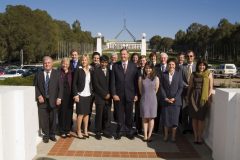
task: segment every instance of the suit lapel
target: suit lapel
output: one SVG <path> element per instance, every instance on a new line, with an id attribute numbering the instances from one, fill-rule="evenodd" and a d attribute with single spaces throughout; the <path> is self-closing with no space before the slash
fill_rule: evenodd
<path id="1" fill-rule="evenodd" d="M 118 68 L 119 66 L 119 70 L 124 74 L 124 70 L 122 64 L 122 62 L 120 62 Z"/>
<path id="2" fill-rule="evenodd" d="M 44 71 L 42 71 L 39 76 L 40 76 L 39 79 L 40 77 L 40 82 L 42 82 L 42 87 L 45 91 L 45 82 Z"/>

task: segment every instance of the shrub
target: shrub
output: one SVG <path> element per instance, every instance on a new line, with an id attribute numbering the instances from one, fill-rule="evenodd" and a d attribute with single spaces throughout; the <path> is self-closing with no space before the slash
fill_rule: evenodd
<path id="1" fill-rule="evenodd" d="M 7 78 L 4 80 L 0 80 L 0 85 L 9 85 L 24 86 L 33 86 L 33 80 L 35 75 L 30 75 L 32 76 L 25 77 L 21 77 Z"/>

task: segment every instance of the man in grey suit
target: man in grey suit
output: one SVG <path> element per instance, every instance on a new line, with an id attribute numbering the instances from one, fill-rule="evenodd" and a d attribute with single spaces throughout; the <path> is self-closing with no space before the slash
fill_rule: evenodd
<path id="1" fill-rule="evenodd" d="M 58 71 L 53 69 L 53 61 L 51 57 L 47 56 L 46 55 L 43 59 L 43 64 L 44 70 L 40 72 L 37 73 L 34 80 L 36 99 L 37 101 L 39 118 L 40 126 L 44 135 L 43 136 L 43 142 L 48 144 L 49 140 L 56 141 L 55 135 L 56 127 L 57 106 L 61 105 L 61 100 L 63 96 L 63 90 L 62 85 L 60 80 L 60 76 Z"/>
<path id="2" fill-rule="evenodd" d="M 126 128 L 126 134 L 127 138 L 132 139 L 134 139 L 134 133 L 132 129 L 133 121 L 133 103 L 138 100 L 137 99 L 137 69 L 136 65 L 129 61 L 128 62 L 129 55 L 127 50 L 123 48 L 120 52 L 121 56 L 121 61 L 118 62 L 114 64 L 112 69 L 111 76 L 111 93 L 116 106 L 117 112 L 117 121 L 118 125 L 117 130 L 117 135 L 114 139 L 121 139 L 122 133 L 124 129 L 125 126 Z"/>
<path id="3" fill-rule="evenodd" d="M 195 58 L 195 55 L 193 51 L 190 50 L 186 52 L 187 63 L 183 65 L 182 69 L 183 79 L 183 84 L 184 88 L 183 91 L 183 97 L 186 97 L 189 84 L 190 77 L 192 73 L 196 71 L 196 63 L 194 62 Z M 183 103 L 182 114 L 182 120 L 181 118 L 183 133 L 189 132 L 192 132 L 192 127 L 191 120 L 188 113 L 188 107 L 186 103 Z M 186 100 L 183 101 L 186 102 Z"/>

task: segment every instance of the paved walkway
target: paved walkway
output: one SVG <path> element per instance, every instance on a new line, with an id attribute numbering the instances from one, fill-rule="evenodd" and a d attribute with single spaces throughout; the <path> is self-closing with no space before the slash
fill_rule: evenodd
<path id="1" fill-rule="evenodd" d="M 162 134 L 153 134 L 152 139 L 154 141 L 146 143 L 142 141 L 142 136 L 138 135 L 134 140 L 130 140 L 123 136 L 121 140 L 108 139 L 104 137 L 101 141 L 94 139 L 94 135 L 91 131 L 90 138 L 85 140 L 81 140 L 76 138 L 76 134 L 72 132 L 72 137 L 70 138 L 63 139 L 59 137 L 57 142 L 50 142 L 47 144 L 41 143 L 37 146 L 38 154 L 35 158 L 35 160 L 75 160 L 79 159 L 90 160 L 98 160 L 102 159 L 107 160 L 115 160 L 119 159 L 123 160 L 128 159 L 132 160 L 155 159 L 162 159 L 175 160 L 179 159 L 184 160 L 212 160 L 211 156 L 211 152 L 206 145 L 197 145 L 193 144 L 193 135 L 189 134 L 183 135 L 178 132 L 176 143 L 168 142 L 164 142 Z M 116 126 L 113 122 L 113 130 Z M 94 131 L 93 130 L 93 124 L 90 130 Z"/>

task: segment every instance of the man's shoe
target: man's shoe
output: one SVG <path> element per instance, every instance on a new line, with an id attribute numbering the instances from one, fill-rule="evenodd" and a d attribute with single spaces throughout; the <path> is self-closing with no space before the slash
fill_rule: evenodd
<path id="1" fill-rule="evenodd" d="M 116 140 L 120 140 L 121 139 L 121 135 L 119 134 L 118 133 L 114 139 Z"/>
<path id="2" fill-rule="evenodd" d="M 42 141 L 43 139 L 43 143 L 48 143 L 49 142 L 49 138 L 47 137 L 43 137 Z"/>
<path id="3" fill-rule="evenodd" d="M 102 140 L 101 134 L 99 133 L 97 133 L 95 137 L 97 140 Z"/>
<path id="4" fill-rule="evenodd" d="M 132 140 L 136 137 L 133 136 L 135 135 L 130 134 L 126 135 L 127 138 L 131 140 Z"/>
<path id="5" fill-rule="evenodd" d="M 111 135 L 107 133 L 103 133 L 103 136 L 110 139 L 112 138 L 112 135 Z"/>
<path id="6" fill-rule="evenodd" d="M 56 142 L 57 140 L 55 137 L 55 136 L 48 138 L 52 141 Z"/>

